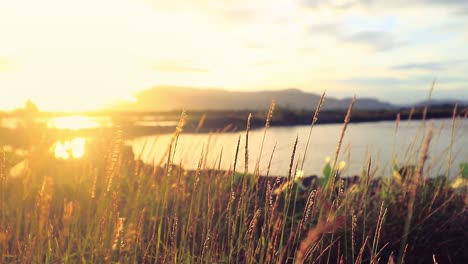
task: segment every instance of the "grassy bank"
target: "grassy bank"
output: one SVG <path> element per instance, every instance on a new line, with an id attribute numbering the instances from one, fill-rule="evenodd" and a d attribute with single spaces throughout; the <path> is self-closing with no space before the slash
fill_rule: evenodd
<path id="1" fill-rule="evenodd" d="M 282 178 L 274 178 L 258 174 L 258 168 L 237 167 L 238 159 L 254 159 L 271 160 L 272 153 L 260 150 L 260 157 L 249 157 L 248 139 L 252 121 L 249 116 L 245 135 L 241 139 L 247 146 L 242 154 L 238 148 L 230 171 L 204 169 L 204 153 L 193 153 L 200 156 L 199 168 L 195 171 L 185 171 L 174 157 L 177 150 L 177 139 L 186 122 L 184 113 L 174 133 L 173 140 L 165 151 L 165 159 L 155 164 L 144 164 L 124 147 L 122 131 L 117 129 L 100 137 L 82 159 L 64 161 L 55 159 L 46 149 L 37 148 L 28 154 L 24 168 L 15 178 L 9 177 L 8 172 L 15 158 L 13 153 L 3 153 L 0 157 L 0 262 L 11 263 L 278 263 L 466 263 L 468 243 L 466 227 L 468 223 L 466 163 L 456 178 L 434 177 L 426 164 L 432 137 L 431 125 L 427 123 L 417 164 L 410 169 L 395 165 L 392 176 L 377 178 L 372 160 L 364 161 L 367 169 L 358 178 L 341 179 L 338 161 L 342 138 L 351 119 L 352 104 L 344 119 L 343 133 L 339 139 L 335 158 L 324 165 L 322 178 L 303 179 L 300 171 L 308 153 L 296 153 L 296 145 L 291 145 L 291 161 L 288 175 Z M 266 137 L 274 109 L 273 104 L 264 123 Z M 312 119 L 311 134 L 313 126 L 319 118 L 320 103 Z M 301 154 L 304 160 L 297 159 Z"/>

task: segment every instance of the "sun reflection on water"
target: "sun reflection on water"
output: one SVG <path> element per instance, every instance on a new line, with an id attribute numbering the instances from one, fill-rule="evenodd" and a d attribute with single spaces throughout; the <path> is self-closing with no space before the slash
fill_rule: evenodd
<path id="1" fill-rule="evenodd" d="M 74 115 L 72 116 L 68 116 L 53 118 L 48 121 L 48 127 L 51 127 L 61 129 L 65 129 L 76 130 L 94 128 L 101 126 L 101 124 L 96 121 L 93 120 L 86 116 L 78 115 Z"/>
<path id="2" fill-rule="evenodd" d="M 54 156 L 58 159 L 62 159 L 66 160 L 73 159 L 78 159 L 83 157 L 85 153 L 85 149 L 86 141 L 84 138 L 79 137 L 68 141 L 60 141 L 56 142 L 52 148 L 53 153 L 54 151 Z"/>

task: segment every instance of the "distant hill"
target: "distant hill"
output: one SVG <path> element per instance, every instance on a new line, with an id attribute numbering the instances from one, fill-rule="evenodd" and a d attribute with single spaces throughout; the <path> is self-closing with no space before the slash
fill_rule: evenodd
<path id="1" fill-rule="evenodd" d="M 440 107 L 452 107 L 456 104 L 460 107 L 464 107 L 468 106 L 468 100 L 460 99 L 448 99 L 444 100 L 444 99 L 434 99 L 429 101 L 427 100 L 426 100 L 419 102 L 414 105 L 416 107 L 428 106 L 435 107 L 435 106 Z"/>
<path id="2" fill-rule="evenodd" d="M 202 89 L 185 87 L 165 86 L 158 86 L 139 92 L 136 96 L 136 102 L 123 102 L 116 104 L 114 108 L 126 111 L 161 111 L 176 110 L 184 108 L 189 111 L 204 110 L 258 110 L 267 109 L 273 98 L 278 106 L 295 110 L 306 109 L 310 110 L 315 108 L 320 99 L 320 95 L 312 93 L 308 93 L 297 89 L 288 89 L 276 91 L 260 91 L 250 92 L 230 91 L 218 89 Z M 369 110 L 374 109 L 392 109 L 397 107 L 392 104 L 369 98 L 360 98 L 356 100 L 355 109 Z M 323 109 L 346 109 L 351 101 L 351 98 L 341 99 L 326 97 Z"/>

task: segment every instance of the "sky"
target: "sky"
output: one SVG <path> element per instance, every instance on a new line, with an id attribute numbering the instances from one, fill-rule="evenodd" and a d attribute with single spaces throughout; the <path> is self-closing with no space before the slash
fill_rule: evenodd
<path id="1" fill-rule="evenodd" d="M 328 95 L 340 98 L 352 96 L 371 97 L 395 103 L 409 103 L 426 99 L 433 78 L 437 79 L 434 98 L 468 98 L 468 0 L 361 0 L 190 0 L 40 0 L 0 0 L 0 109 L 12 109 L 23 105 L 27 99 L 33 100 L 43 110 L 76 111 L 97 109 L 115 100 L 132 100 L 135 92 L 157 85 L 170 85 L 251 91 L 296 88 L 310 92 L 320 93 L 326 89 Z"/>

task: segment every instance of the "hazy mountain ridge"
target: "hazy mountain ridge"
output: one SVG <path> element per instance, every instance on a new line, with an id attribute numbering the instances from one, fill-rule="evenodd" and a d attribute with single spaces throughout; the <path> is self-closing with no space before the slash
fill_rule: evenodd
<path id="1" fill-rule="evenodd" d="M 315 109 L 320 99 L 320 94 L 304 92 L 298 89 L 288 89 L 276 91 L 256 91 L 252 92 L 248 91 L 242 92 L 217 89 L 204 89 L 184 87 L 168 86 L 157 86 L 140 92 L 135 96 L 136 102 L 123 102 L 116 104 L 116 108 L 120 110 L 131 111 L 159 111 L 176 110 L 184 108 L 188 110 L 246 110 L 244 109 L 257 110 L 267 109 L 273 98 L 276 102 L 277 106 L 295 110 L 309 109 Z M 382 109 L 393 109 L 398 107 L 398 106 L 372 98 L 357 98 L 355 106 L 355 109 L 369 110 Z M 322 108 L 327 110 L 338 109 L 346 109 L 351 101 L 351 98 L 339 99 L 327 97 Z"/>
<path id="2" fill-rule="evenodd" d="M 450 107 L 457 105 L 460 107 L 464 107 L 468 106 L 468 100 L 464 99 L 433 99 L 431 100 L 424 100 L 417 103 L 413 105 L 409 105 L 409 106 L 422 107 L 427 105 L 430 106 L 452 106 Z"/>

